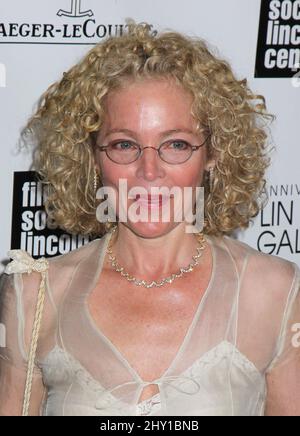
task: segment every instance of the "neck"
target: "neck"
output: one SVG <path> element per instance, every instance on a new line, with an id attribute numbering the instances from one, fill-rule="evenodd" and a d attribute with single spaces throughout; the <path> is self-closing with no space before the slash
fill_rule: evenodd
<path id="1" fill-rule="evenodd" d="M 119 223 L 117 233 L 113 235 L 112 246 L 112 250 L 119 265 L 123 267 L 127 272 L 137 275 L 145 279 L 147 278 L 152 279 L 159 277 L 164 276 L 176 271 L 181 267 L 185 267 L 193 261 L 192 257 L 198 253 L 196 249 L 199 244 L 195 234 L 190 234 L 185 232 L 185 224 L 184 221 L 166 233 L 157 237 L 143 237 L 135 233 L 123 224 Z"/>

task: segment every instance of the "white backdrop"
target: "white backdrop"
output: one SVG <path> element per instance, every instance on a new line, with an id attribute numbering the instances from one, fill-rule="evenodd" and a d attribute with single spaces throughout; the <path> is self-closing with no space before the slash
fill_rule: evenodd
<path id="1" fill-rule="evenodd" d="M 28 171 L 31 161 L 30 154 L 16 152 L 20 130 L 32 112 L 37 99 L 50 84 L 61 77 L 62 73 L 83 56 L 111 28 L 112 32 L 124 23 L 125 18 L 131 17 L 137 21 L 148 21 L 156 30 L 169 29 L 181 31 L 189 35 L 205 38 L 220 55 L 230 62 L 238 78 L 247 78 L 252 90 L 265 96 L 268 110 L 278 116 L 271 128 L 272 140 L 277 149 L 272 158 L 272 166 L 268 173 L 268 188 L 270 199 L 263 213 L 258 215 L 253 226 L 245 232 L 238 234 L 238 238 L 263 251 L 284 257 L 300 264 L 300 237 L 299 233 L 300 215 L 299 197 L 300 191 L 299 168 L 300 149 L 299 138 L 300 90 L 298 81 L 289 77 L 254 77 L 261 5 L 260 0 L 143 0 L 46 0 L 8 1 L 0 0 L 0 137 L 1 157 L 0 161 L 1 211 L 0 260 L 4 260 L 11 243 L 12 217 L 13 175 L 14 171 Z M 293 2 L 285 0 L 283 5 L 288 12 Z M 98 32 L 98 36 L 92 37 L 93 32 Z M 294 15 L 295 21 L 299 20 L 298 15 Z"/>

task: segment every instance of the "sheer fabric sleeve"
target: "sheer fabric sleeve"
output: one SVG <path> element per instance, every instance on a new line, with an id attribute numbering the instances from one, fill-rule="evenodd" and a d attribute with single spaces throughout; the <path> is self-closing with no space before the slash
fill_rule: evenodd
<path id="1" fill-rule="evenodd" d="M 27 271 L 27 275 L 24 269 L 24 273 L 16 272 L 5 273 L 1 276 L 0 287 L 0 415 L 17 416 L 22 414 L 25 387 L 28 364 L 28 356 L 34 317 L 38 292 L 41 279 L 41 273 Z M 29 415 L 40 415 L 41 407 L 45 393 L 45 390 L 40 369 L 35 365 L 33 369 L 32 385 L 29 411 Z"/>
<path id="2" fill-rule="evenodd" d="M 300 268 L 293 262 L 295 271 L 294 278 L 291 288 L 288 295 L 282 319 L 280 334 L 278 339 L 275 356 L 268 368 L 266 372 L 267 388 L 267 400 L 266 404 L 265 415 L 270 416 L 300 416 Z"/>

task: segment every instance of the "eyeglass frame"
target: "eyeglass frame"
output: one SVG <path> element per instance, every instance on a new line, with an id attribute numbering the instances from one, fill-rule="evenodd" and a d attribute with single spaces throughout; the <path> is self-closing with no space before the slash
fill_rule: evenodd
<path id="1" fill-rule="evenodd" d="M 189 141 L 185 141 L 173 140 L 174 142 L 178 141 L 179 142 L 184 142 L 188 143 L 191 147 L 191 154 L 185 161 L 178 163 L 171 163 L 166 161 L 161 157 L 160 152 L 160 148 L 166 143 L 170 141 L 166 141 L 161 144 L 158 148 L 156 148 L 152 146 L 147 146 L 142 148 L 141 145 L 133 141 L 132 142 L 137 145 L 139 150 L 139 154 L 137 158 L 134 160 L 128 163 L 120 163 L 115 161 L 108 156 L 107 151 L 108 147 L 112 144 L 105 145 L 107 146 L 101 145 L 96 145 L 99 150 L 99 151 L 103 151 L 105 152 L 107 157 L 113 162 L 119 165 L 128 165 L 136 161 L 142 156 L 144 149 L 148 148 L 152 148 L 157 151 L 159 158 L 164 162 L 170 165 L 180 165 L 186 162 L 192 157 L 193 153 L 193 152 L 198 150 L 203 146 L 204 146 L 206 142 L 211 135 L 211 133 L 210 132 L 204 141 L 201 145 L 192 145 L 187 142 Z M 129 142 L 132 140 L 122 140 L 118 142 Z"/>

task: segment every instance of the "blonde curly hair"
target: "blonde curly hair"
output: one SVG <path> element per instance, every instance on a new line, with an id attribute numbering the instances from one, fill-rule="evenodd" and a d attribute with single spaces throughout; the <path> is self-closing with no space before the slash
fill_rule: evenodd
<path id="1" fill-rule="evenodd" d="M 94 236 L 103 235 L 115 223 L 100 223 L 96 218 L 96 204 L 94 186 L 94 145 L 95 135 L 101 128 L 105 111 L 105 98 L 110 91 L 121 86 L 125 79 L 156 78 L 172 78 L 193 94 L 192 114 L 211 135 L 208 142 L 208 157 L 215 156 L 215 167 L 211 191 L 208 176 L 204 177 L 204 233 L 215 235 L 229 234 L 238 229 L 247 228 L 251 220 L 265 204 L 266 196 L 264 175 L 270 161 L 267 151 L 266 121 L 276 117 L 267 113 L 264 97 L 253 93 L 248 87 L 246 79 L 237 80 L 228 62 L 213 54 L 205 40 L 187 36 L 171 30 L 159 33 L 152 31 L 152 26 L 147 23 L 137 23 L 127 19 L 126 32 L 119 36 L 110 37 L 94 46 L 83 59 L 66 72 L 61 79 L 51 85 L 38 101 L 35 113 L 29 120 L 23 132 L 30 135 L 36 142 L 32 167 L 37 170 L 46 188 L 47 197 L 45 206 L 49 219 L 62 229 L 72 233 Z"/>

